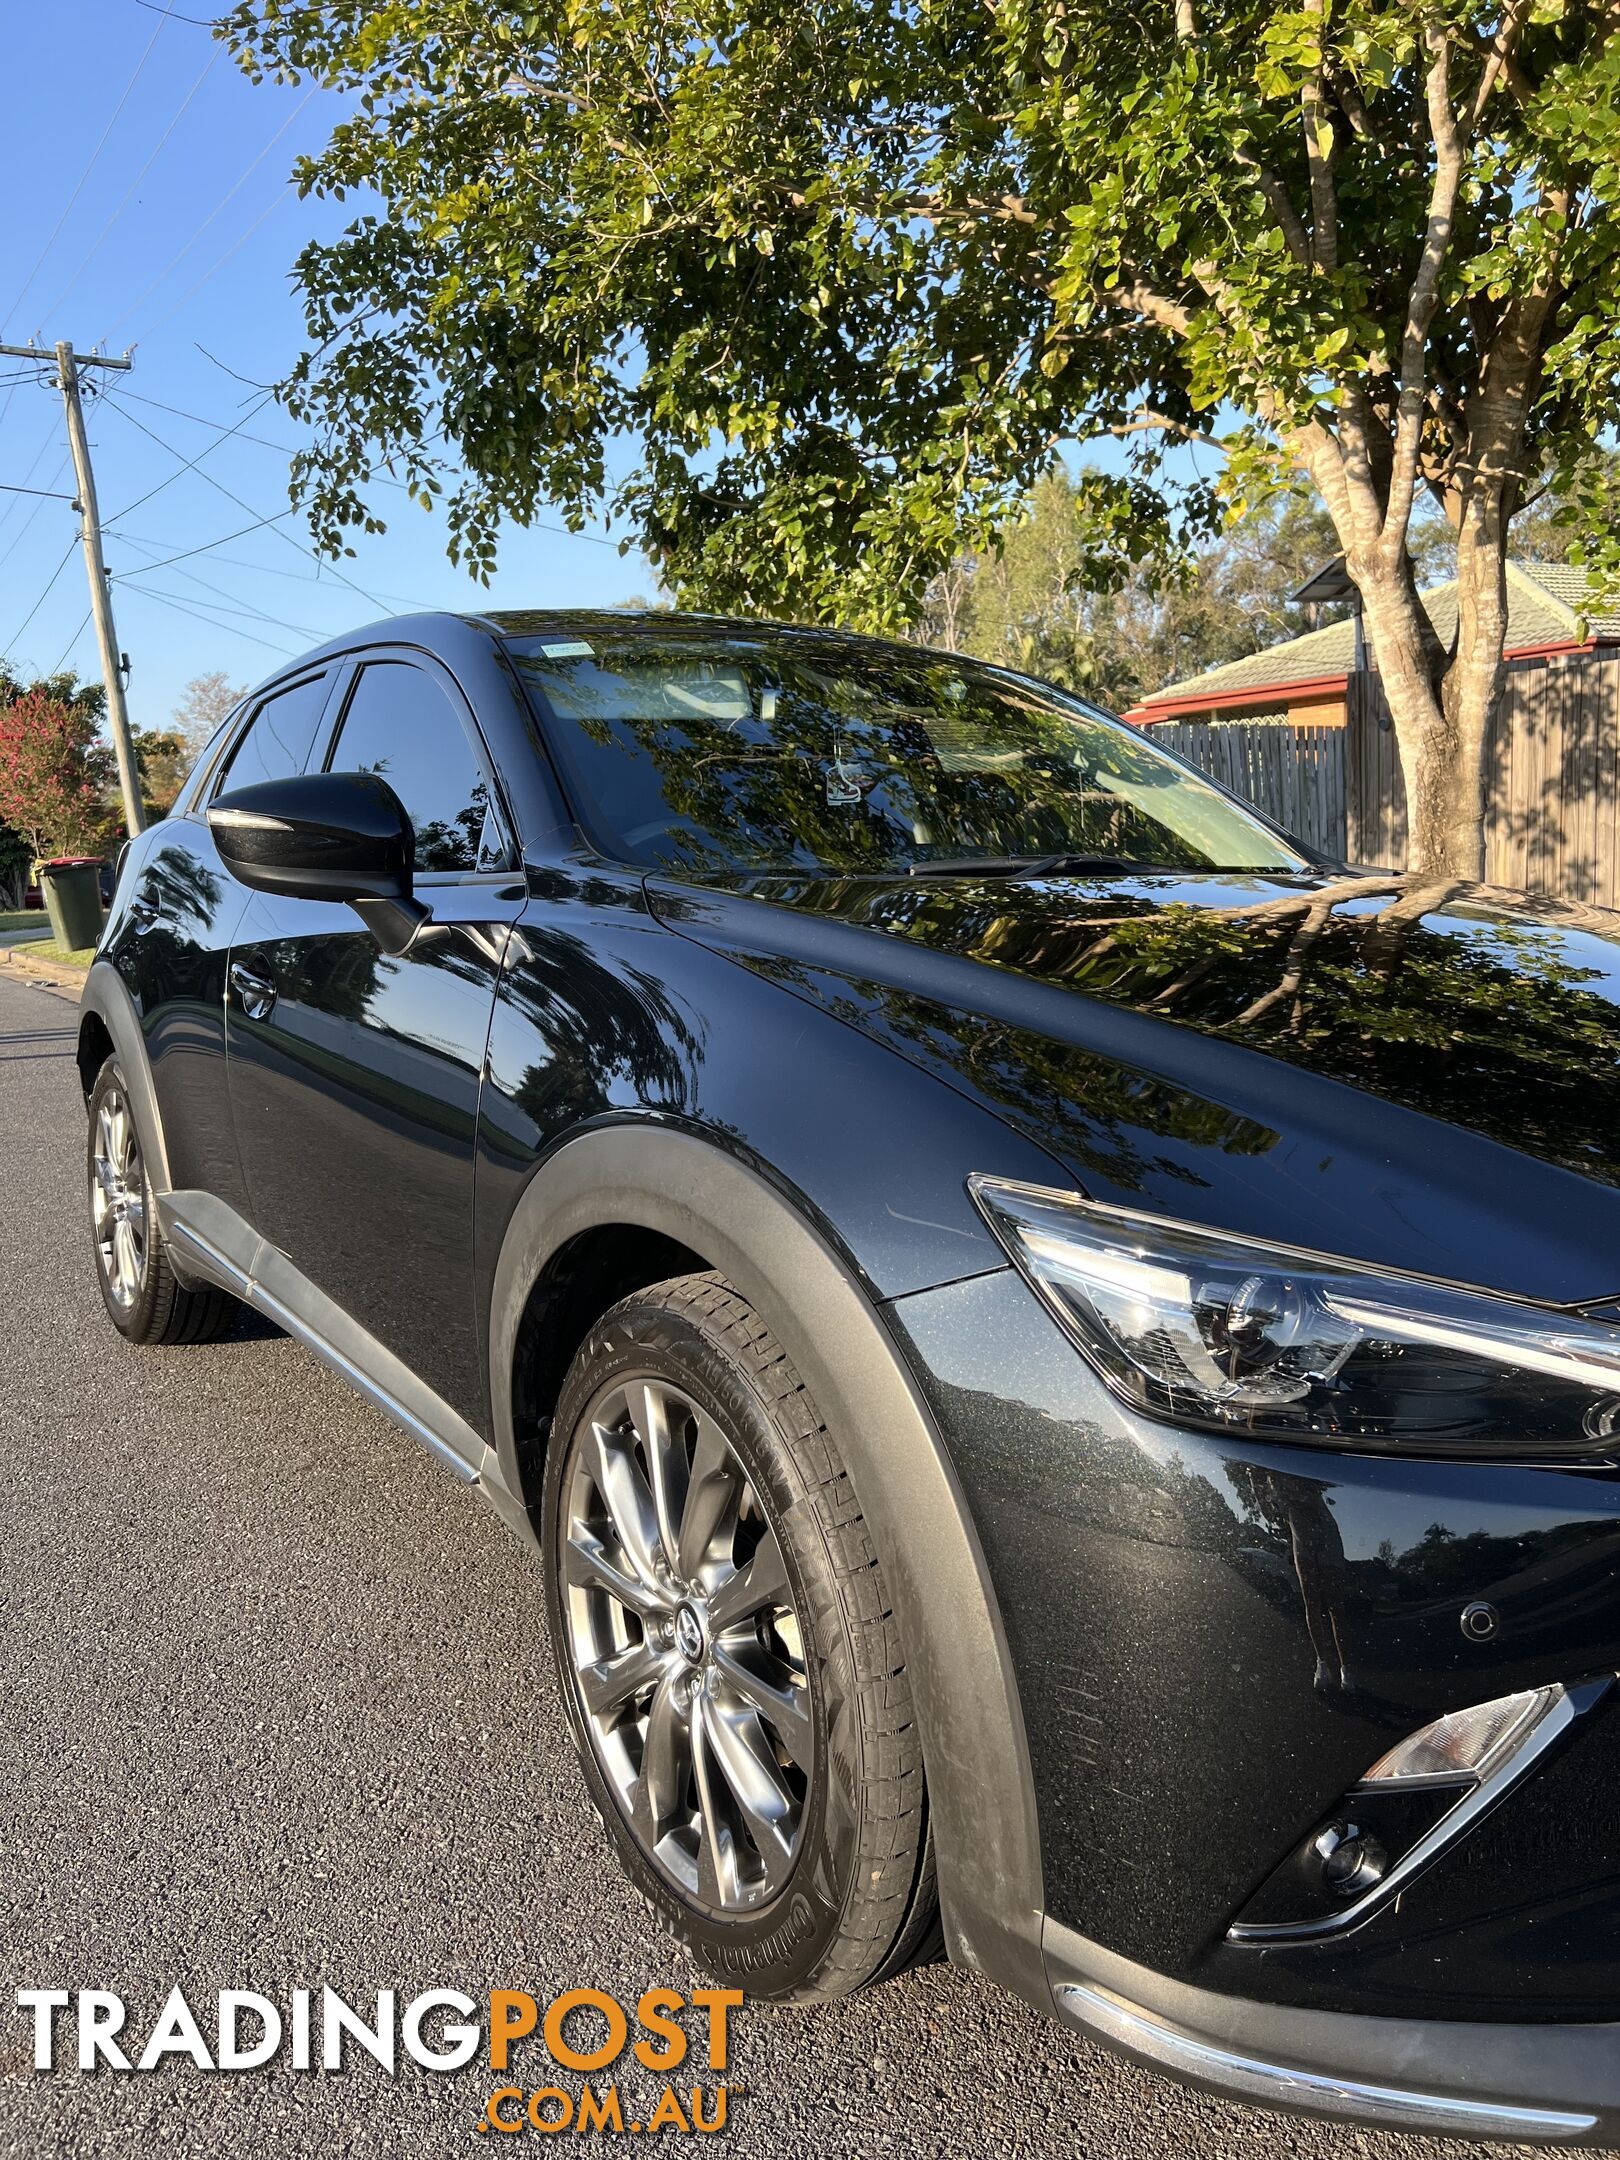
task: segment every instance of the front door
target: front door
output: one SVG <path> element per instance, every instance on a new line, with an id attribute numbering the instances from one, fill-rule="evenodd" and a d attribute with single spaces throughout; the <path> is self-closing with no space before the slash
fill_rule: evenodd
<path id="1" fill-rule="evenodd" d="M 241 1214 L 247 1208 L 226 1090 L 225 987 L 229 950 L 251 895 L 223 867 L 205 818 L 205 795 L 197 794 L 185 811 L 162 822 L 131 888 L 117 961 L 140 1010 L 174 1188 L 207 1192 Z M 301 773 L 313 748 L 332 680 L 323 669 L 281 686 L 261 699 L 206 793 Z"/>
<path id="2" fill-rule="evenodd" d="M 416 888 L 435 918 L 405 957 L 386 956 L 346 904 L 254 896 L 230 953 L 227 1032 L 232 1110 L 255 1228 L 287 1259 L 476 1429 L 486 1428 L 484 1360 L 474 1326 L 472 1260 L 475 1132 L 486 1042 L 509 927 L 523 910 L 524 886 L 473 722 L 449 678 L 415 660 L 370 661 L 354 677 L 326 764 L 328 770 L 378 772 L 402 799 L 416 834 Z"/>

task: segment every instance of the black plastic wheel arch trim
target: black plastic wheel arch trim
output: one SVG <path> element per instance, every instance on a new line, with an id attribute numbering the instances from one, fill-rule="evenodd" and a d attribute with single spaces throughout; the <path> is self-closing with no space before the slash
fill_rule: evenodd
<path id="1" fill-rule="evenodd" d="M 1042 1881 L 1031 1772 L 1016 1681 L 984 1555 L 950 1457 L 879 1309 L 797 1206 L 732 1153 L 687 1131 L 624 1120 L 570 1138 L 535 1169 L 510 1218 L 496 1270 L 488 1325 L 492 1407 L 499 1478 L 509 1494 L 523 1490 L 512 1411 L 512 1372 L 519 1327 L 531 1288 L 553 1254 L 584 1230 L 619 1223 L 661 1233 L 702 1254 L 750 1300 L 785 1348 L 836 1434 L 883 1567 L 907 1655 L 924 1753 L 947 1943 L 956 1962 L 979 1969 L 1031 2000 L 1046 2000 L 1039 1950 Z"/>

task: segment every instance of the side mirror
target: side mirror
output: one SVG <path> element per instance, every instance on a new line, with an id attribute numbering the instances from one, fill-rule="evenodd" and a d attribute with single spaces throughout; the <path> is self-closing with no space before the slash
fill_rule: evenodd
<path id="1" fill-rule="evenodd" d="M 413 897 L 414 834 L 406 811 L 391 787 L 377 774 L 333 772 L 283 778 L 226 792 L 207 807 L 207 821 L 223 862 L 235 877 L 253 889 L 279 896 L 346 903 L 354 907 L 385 953 L 404 954 L 432 913 Z"/>

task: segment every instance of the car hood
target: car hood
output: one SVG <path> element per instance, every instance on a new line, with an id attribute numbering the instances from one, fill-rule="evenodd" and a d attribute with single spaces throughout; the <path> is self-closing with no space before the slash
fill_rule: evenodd
<path id="1" fill-rule="evenodd" d="M 1210 1220 L 1393 1261 L 1389 1221 L 1342 1220 L 1336 1242 L 1320 1203 L 1344 1179 L 1373 1179 L 1387 1216 L 1444 1216 L 1444 1225 L 1397 1238 L 1399 1262 L 1506 1288 L 1566 1299 L 1603 1297 L 1620 1282 L 1620 915 L 1452 881 L 1326 870 L 1298 877 L 1243 874 L 1090 878 L 746 878 L 648 881 L 653 910 L 673 926 L 725 950 L 982 1097 L 1043 1145 L 1096 1197 Z M 1500 1226 L 1508 1208 L 1520 1210 L 1514 1256 L 1482 1254 L 1469 1214 Z M 1279 1210 L 1277 1185 L 1293 1182 L 1311 1195 Z M 1331 1158 L 1307 1178 L 1302 1148 Z M 1472 1208 L 1456 1204 L 1458 1184 L 1473 1187 Z"/>

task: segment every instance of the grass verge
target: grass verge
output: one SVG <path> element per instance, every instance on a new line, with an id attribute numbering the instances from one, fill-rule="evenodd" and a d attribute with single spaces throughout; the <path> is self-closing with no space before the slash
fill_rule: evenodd
<path id="1" fill-rule="evenodd" d="M 56 965 L 88 970 L 95 955 L 95 948 L 65 949 L 51 941 L 31 942 L 10 949 L 24 959 L 43 961 Z"/>

